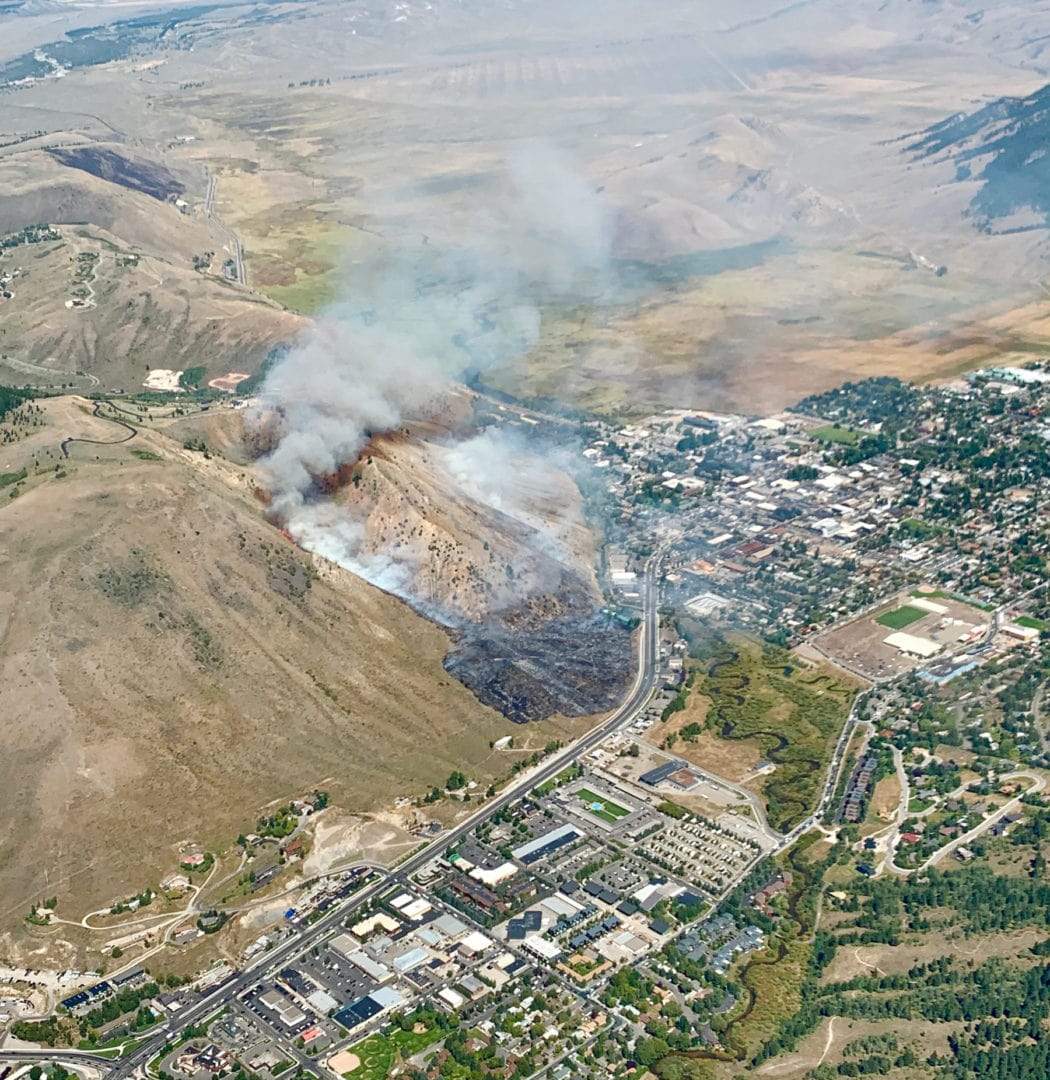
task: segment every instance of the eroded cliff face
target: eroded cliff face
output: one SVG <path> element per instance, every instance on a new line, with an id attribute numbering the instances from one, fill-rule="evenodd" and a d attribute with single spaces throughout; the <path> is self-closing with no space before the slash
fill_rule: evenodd
<path id="1" fill-rule="evenodd" d="M 345 508 L 361 526 L 360 543 L 361 556 L 385 559 L 405 571 L 405 591 L 419 607 L 451 623 L 478 622 L 494 616 L 513 622 L 542 621 L 594 605 L 601 599 L 594 576 L 595 542 L 583 518 L 579 493 L 570 478 L 536 457 L 521 456 L 520 469 L 503 484 L 498 499 L 487 498 L 458 449 L 413 435 L 376 436 L 359 461 L 328 497 Z"/>

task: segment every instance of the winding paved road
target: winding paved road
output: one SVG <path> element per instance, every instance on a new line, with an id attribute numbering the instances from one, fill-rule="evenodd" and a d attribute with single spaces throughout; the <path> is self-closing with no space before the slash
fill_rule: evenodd
<path id="1" fill-rule="evenodd" d="M 100 414 L 100 408 L 103 402 L 99 399 L 94 405 L 92 416 L 115 423 L 129 432 L 126 436 L 112 440 L 97 440 L 80 437 L 66 437 L 59 446 L 64 458 L 69 458 L 68 447 L 71 443 L 81 443 L 105 446 L 122 444 L 135 438 L 138 433 L 136 428 L 120 419 Z"/>

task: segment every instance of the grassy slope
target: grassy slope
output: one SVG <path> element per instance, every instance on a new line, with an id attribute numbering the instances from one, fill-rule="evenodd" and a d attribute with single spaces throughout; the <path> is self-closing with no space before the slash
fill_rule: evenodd
<path id="1" fill-rule="evenodd" d="M 150 885 L 175 866 L 175 842 L 193 837 L 218 850 L 250 824 L 263 804 L 323 783 L 346 808 L 366 811 L 440 782 L 456 767 L 483 778 L 493 763 L 486 747 L 510 728 L 441 669 L 448 638 L 397 601 L 342 573 L 304 587 L 306 558 L 264 522 L 233 467 L 183 451 L 160 436 L 142 434 L 132 445 L 165 458 L 161 462 L 133 457 L 129 448 L 73 446 L 64 477 L 47 472 L 0 506 L 0 550 L 5 551 L 2 611 L 14 612 L 1 639 L 0 674 L 6 720 L 0 736 L 0 781 L 23 813 L 0 824 L 0 916 L 14 924 L 47 881 L 69 915 Z M 0 455 L 2 471 L 53 451 L 55 431 L 47 430 Z M 63 435 L 78 424 L 103 439 L 102 422 L 80 417 L 67 401 L 55 403 Z"/>

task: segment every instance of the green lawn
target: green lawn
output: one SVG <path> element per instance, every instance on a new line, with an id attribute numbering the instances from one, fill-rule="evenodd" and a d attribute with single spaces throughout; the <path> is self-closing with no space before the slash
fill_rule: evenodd
<path id="1" fill-rule="evenodd" d="M 1045 632 L 1050 628 L 1046 622 L 1037 618 L 1026 615 L 1015 618 L 1014 622 L 1020 626 Z"/>
<path id="2" fill-rule="evenodd" d="M 442 1037 L 439 1033 L 431 1029 L 418 1033 L 394 1028 L 388 1032 L 375 1034 L 348 1048 L 361 1059 L 361 1066 L 344 1076 L 349 1080 L 385 1080 L 399 1059 L 404 1060 L 422 1051 Z"/>
<path id="3" fill-rule="evenodd" d="M 610 824 L 614 824 L 620 819 L 629 815 L 631 811 L 615 803 L 601 797 L 587 789 L 581 789 L 575 794 L 586 803 L 589 812 L 600 819 Z M 600 808 L 591 804 L 601 804 Z"/>
<path id="4" fill-rule="evenodd" d="M 875 620 L 878 624 L 895 630 L 900 630 L 919 620 L 929 613 L 919 608 L 908 605 L 904 605 L 896 609 L 886 612 Z"/>
<path id="5" fill-rule="evenodd" d="M 830 424 L 811 430 L 808 435 L 817 440 L 845 445 L 856 445 L 862 437 L 861 433 L 853 429 Z"/>
<path id="6" fill-rule="evenodd" d="M 902 520 L 899 525 L 898 532 L 900 536 L 920 540 L 924 540 L 934 536 L 944 535 L 947 531 L 944 527 L 937 525 L 932 525 L 917 518 L 910 517 Z"/>

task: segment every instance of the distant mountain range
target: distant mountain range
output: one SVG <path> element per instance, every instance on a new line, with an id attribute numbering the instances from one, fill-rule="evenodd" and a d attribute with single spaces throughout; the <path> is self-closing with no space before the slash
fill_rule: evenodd
<path id="1" fill-rule="evenodd" d="M 980 181 L 980 187 L 970 204 L 978 227 L 985 231 L 1000 233 L 1050 228 L 1050 84 L 1026 97 L 1003 97 L 972 113 L 961 113 L 929 128 L 907 146 L 910 153 L 923 160 L 943 156 L 956 163 L 956 181 Z"/>

